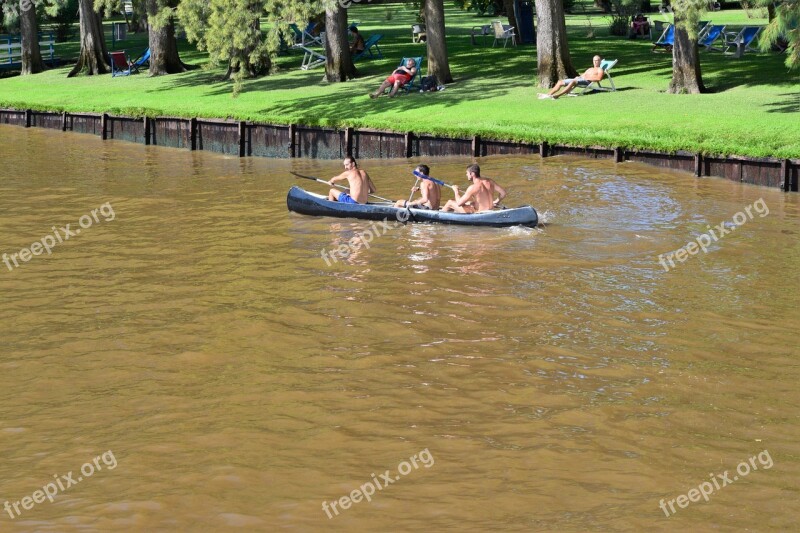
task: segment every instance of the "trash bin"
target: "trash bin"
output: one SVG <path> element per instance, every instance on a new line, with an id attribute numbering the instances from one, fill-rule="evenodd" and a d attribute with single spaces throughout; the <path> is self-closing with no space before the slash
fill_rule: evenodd
<path id="1" fill-rule="evenodd" d="M 532 0 L 515 0 L 514 5 L 514 12 L 519 32 L 518 39 L 518 44 L 535 44 L 536 38 L 534 23 L 534 5 Z"/>

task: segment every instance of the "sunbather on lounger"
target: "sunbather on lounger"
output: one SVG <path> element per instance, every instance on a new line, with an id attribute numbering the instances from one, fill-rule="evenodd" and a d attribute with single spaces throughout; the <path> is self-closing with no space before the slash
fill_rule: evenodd
<path id="1" fill-rule="evenodd" d="M 406 66 L 400 66 L 388 77 L 384 81 L 376 92 L 370 94 L 370 98 L 376 98 L 383 95 L 387 88 L 392 87 L 392 89 L 389 94 L 389 97 L 394 97 L 399 89 L 413 78 L 417 70 L 415 59 L 409 58 L 406 62 Z"/>
<path id="2" fill-rule="evenodd" d="M 603 79 L 605 73 L 601 66 L 602 58 L 596 54 L 593 58 L 593 66 L 585 71 L 583 75 L 575 78 L 568 78 L 563 80 L 559 80 L 553 88 L 547 93 L 540 93 L 538 99 L 547 99 L 549 98 L 556 99 L 569 93 L 577 86 L 581 84 L 587 85 L 591 82 L 600 81 Z"/>

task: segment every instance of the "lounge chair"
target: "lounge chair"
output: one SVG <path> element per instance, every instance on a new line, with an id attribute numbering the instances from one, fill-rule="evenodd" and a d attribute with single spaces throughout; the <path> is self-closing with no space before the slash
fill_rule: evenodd
<path id="1" fill-rule="evenodd" d="M 426 26 L 423 24 L 413 24 L 412 27 L 412 43 L 420 43 L 426 41 Z"/>
<path id="2" fill-rule="evenodd" d="M 327 60 L 326 55 L 318 51 L 303 45 L 300 49 L 304 50 L 304 57 L 301 66 L 301 70 L 308 70 L 315 67 L 320 66 L 325 64 Z"/>
<path id="3" fill-rule="evenodd" d="M 400 88 L 404 90 L 408 93 L 415 89 L 418 90 L 420 89 L 420 84 L 416 81 L 419 79 L 422 66 L 423 57 L 404 57 L 400 62 L 399 66 L 405 66 L 408 59 L 414 59 L 416 66 L 416 72 L 412 78 L 405 84 Z"/>
<path id="4" fill-rule="evenodd" d="M 603 60 L 600 66 L 605 73 L 604 80 L 590 82 L 584 86 L 582 90 L 578 95 L 581 95 L 590 92 L 597 91 L 612 92 L 617 91 L 612 77 L 609 71 L 617 64 L 618 60 L 614 60 Z M 602 82 L 607 80 L 611 87 L 606 87 L 602 86 Z"/>
<path id="5" fill-rule="evenodd" d="M 723 51 L 723 49 L 712 46 L 716 40 L 722 37 L 725 29 L 725 25 L 711 25 L 701 38 L 698 39 L 698 46 L 704 46 L 706 50 Z"/>
<path id="6" fill-rule="evenodd" d="M 667 52 L 671 52 L 672 48 L 674 44 L 674 32 L 675 28 L 673 24 L 669 24 L 664 30 L 660 38 L 654 43 L 651 51 L 655 51 L 658 49 L 663 49 L 667 51 Z"/>
<path id="7" fill-rule="evenodd" d="M 492 46 L 494 47 L 499 40 L 503 40 L 505 48 L 509 39 L 512 41 L 512 45 L 516 46 L 516 35 L 512 26 L 504 26 L 500 20 L 492 21 L 492 27 L 494 31 L 495 38 Z"/>
<path id="8" fill-rule="evenodd" d="M 378 45 L 378 41 L 383 37 L 382 34 L 372 34 L 364 43 L 364 49 L 353 56 L 353 61 L 360 59 L 367 55 L 371 58 L 383 58 L 382 54 Z M 373 47 L 377 53 L 372 52 Z"/>
<path id="9" fill-rule="evenodd" d="M 312 22 L 309 22 L 305 29 L 301 31 L 298 26 L 293 23 L 289 25 L 295 37 L 295 47 L 300 47 L 316 45 L 323 45 L 321 38 L 313 35 L 313 31 L 316 27 L 316 23 Z"/>
<path id="10" fill-rule="evenodd" d="M 758 35 L 763 28 L 759 26 L 746 26 L 739 33 L 731 32 L 725 34 L 724 52 L 727 52 L 731 49 L 735 49 L 735 57 L 740 57 L 747 51 L 755 52 L 757 51 L 749 46 L 756 40 Z"/>
<path id="11" fill-rule="evenodd" d="M 141 67 L 149 63 L 151 53 L 149 47 L 145 52 L 131 63 L 132 69 L 136 72 L 138 72 L 138 67 Z"/>
<path id="12" fill-rule="evenodd" d="M 109 56 L 111 60 L 112 77 L 130 75 L 132 71 L 132 65 L 127 54 L 123 51 L 116 52 L 110 52 Z"/>
<path id="13" fill-rule="evenodd" d="M 712 26 L 709 21 L 702 21 L 702 20 L 698 22 L 698 41 L 701 40 Z"/>

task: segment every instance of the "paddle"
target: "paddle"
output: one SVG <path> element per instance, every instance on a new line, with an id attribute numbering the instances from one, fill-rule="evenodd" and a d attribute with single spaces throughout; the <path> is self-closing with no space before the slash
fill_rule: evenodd
<path id="1" fill-rule="evenodd" d="M 413 173 L 417 178 L 429 180 L 441 186 L 444 186 L 452 188 L 453 186 L 442 181 L 431 177 L 426 175 L 414 169 Z"/>
<path id="2" fill-rule="evenodd" d="M 294 172 L 290 171 L 290 175 L 291 174 L 297 177 L 314 181 L 325 184 L 330 186 L 330 184 L 326 181 L 315 177 L 302 175 Z M 368 195 L 376 198 L 385 202 L 393 203 L 393 201 L 371 193 Z M 342 185 L 334 184 L 334 186 L 342 189 L 347 190 L 348 188 Z"/>

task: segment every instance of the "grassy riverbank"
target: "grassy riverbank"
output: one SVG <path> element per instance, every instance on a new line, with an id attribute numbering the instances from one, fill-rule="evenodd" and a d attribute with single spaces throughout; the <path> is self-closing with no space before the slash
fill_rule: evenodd
<path id="1" fill-rule="evenodd" d="M 491 38 L 477 46 L 470 45 L 469 28 L 492 20 L 448 8 L 448 50 L 455 82 L 443 92 L 372 100 L 367 97 L 403 56 L 425 55 L 425 45 L 410 43 L 413 12 L 399 4 L 388 7 L 352 5 L 349 18 L 359 20 L 363 34 L 382 33 L 384 37 L 380 43 L 385 59 L 359 62 L 360 78 L 340 85 L 321 82 L 323 70 L 300 71 L 301 54 L 296 53 L 280 57 L 277 74 L 246 82 L 244 91 L 237 99 L 231 96 L 231 83 L 219 81 L 220 70 L 197 69 L 180 75 L 150 78 L 145 74 L 112 79 L 110 75 L 66 79 L 67 67 L 32 76 L 0 79 L 0 106 L 37 109 L 199 117 L 224 117 L 265 122 L 319 125 L 347 125 L 457 136 L 481 135 L 490 138 L 586 145 L 623 146 L 671 151 L 683 150 L 755 156 L 800 157 L 800 78 L 797 72 L 788 73 L 779 54 L 748 54 L 739 60 L 717 53 L 701 52 L 704 81 L 713 92 L 702 95 L 666 95 L 671 73 L 671 55 L 652 52 L 649 42 L 609 36 L 605 16 L 570 15 L 570 48 L 575 66 L 582 71 L 590 65 L 593 53 L 620 60 L 612 73 L 619 91 L 572 98 L 538 101 L 535 95 L 542 90 L 534 86 L 535 50 L 531 46 L 491 48 Z M 743 12 L 718 12 L 707 15 L 712 21 L 734 25 L 765 24 L 765 20 L 747 20 Z M 182 42 L 182 56 L 187 63 L 203 64 L 205 56 Z M 124 44 L 133 57 L 146 47 L 146 37 L 140 34 Z M 65 42 L 57 54 L 68 58 L 75 44 Z M 588 36 L 590 23 L 595 35 Z"/>

